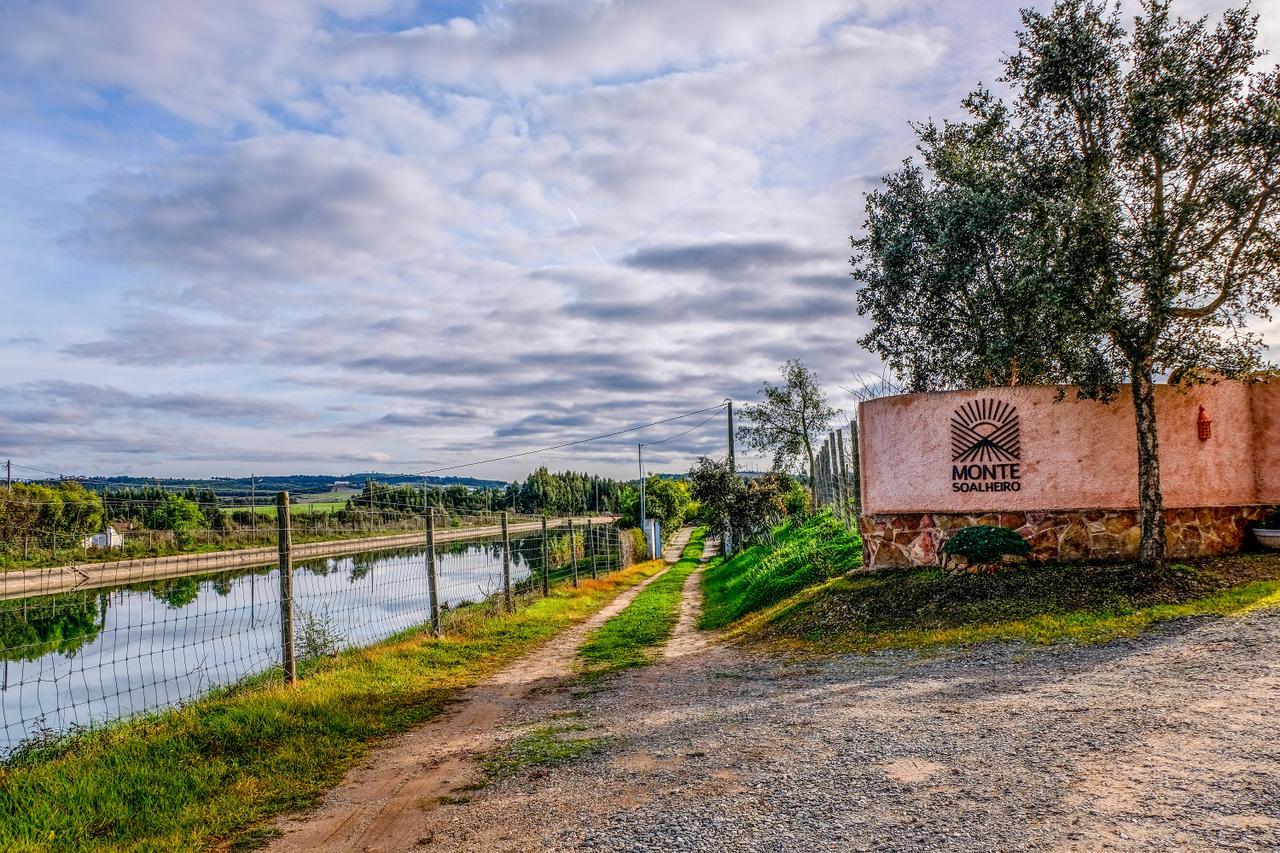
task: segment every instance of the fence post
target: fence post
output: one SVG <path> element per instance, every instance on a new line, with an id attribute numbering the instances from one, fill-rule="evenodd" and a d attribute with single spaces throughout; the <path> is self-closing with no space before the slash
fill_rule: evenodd
<path id="1" fill-rule="evenodd" d="M 291 550 L 290 510 L 289 497 L 287 490 L 277 493 L 277 516 L 279 557 L 282 663 L 286 683 L 292 685 L 297 681 L 293 616 L 293 584 Z"/>
<path id="2" fill-rule="evenodd" d="M 850 424 L 851 433 L 850 444 L 850 459 L 852 469 L 851 473 L 853 489 L 853 497 L 855 516 L 860 516 L 862 500 L 860 475 L 861 471 L 860 460 L 859 435 L 858 425 L 856 419 L 851 419 Z"/>
<path id="3" fill-rule="evenodd" d="M 432 635 L 438 636 L 440 632 L 441 609 L 438 594 L 437 562 L 436 558 L 434 520 L 434 508 L 426 507 L 426 530 L 427 548 L 426 559 L 428 576 L 429 598 L 429 612 Z"/>
<path id="4" fill-rule="evenodd" d="M 591 520 L 588 520 L 585 543 L 585 549 L 590 561 L 592 579 L 596 579 L 598 575 L 596 563 L 596 552 L 594 536 L 596 531 Z"/>
<path id="5" fill-rule="evenodd" d="M 503 541 L 503 583 L 505 608 L 508 613 L 513 612 L 513 605 L 511 583 L 511 547 L 508 524 L 508 513 L 503 511 L 501 517 L 501 529 Z"/>
<path id="6" fill-rule="evenodd" d="M 547 519 L 544 513 L 541 519 L 541 534 L 542 532 L 541 545 L 542 589 L 544 597 L 549 596 L 549 551 L 548 542 Z"/>
<path id="7" fill-rule="evenodd" d="M 838 429 L 835 433 L 836 437 L 839 467 L 840 471 L 839 476 L 842 487 L 844 514 L 847 521 L 853 518 L 852 503 L 852 498 L 849 480 L 849 471 L 844 447 L 843 430 Z"/>
<path id="8" fill-rule="evenodd" d="M 568 518 L 569 547 L 569 556 L 572 569 L 572 586 L 577 589 L 579 583 L 578 574 L 578 567 L 576 557 L 576 551 L 574 537 L 573 522 L 572 518 Z"/>

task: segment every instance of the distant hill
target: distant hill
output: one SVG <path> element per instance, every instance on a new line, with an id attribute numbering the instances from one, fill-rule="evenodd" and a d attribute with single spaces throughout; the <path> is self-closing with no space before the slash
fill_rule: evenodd
<path id="1" fill-rule="evenodd" d="M 405 484 L 439 486 L 460 485 L 471 489 L 504 488 L 509 484 L 501 480 L 451 476 L 442 477 L 430 476 L 426 477 L 375 472 L 361 472 L 337 476 L 313 474 L 279 475 L 255 477 L 218 477 L 203 479 L 159 478 L 124 476 L 75 478 L 89 489 L 100 492 L 106 489 L 143 486 L 159 486 L 166 489 L 183 490 L 187 488 L 208 489 L 223 497 L 244 497 L 253 492 L 260 495 L 283 491 L 298 495 L 323 493 L 331 491 L 335 483 L 349 483 L 351 488 L 359 490 L 367 479 L 390 485 Z"/>

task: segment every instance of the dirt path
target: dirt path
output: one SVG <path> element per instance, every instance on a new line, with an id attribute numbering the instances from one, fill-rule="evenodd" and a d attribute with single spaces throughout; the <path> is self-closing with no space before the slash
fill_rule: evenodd
<path id="1" fill-rule="evenodd" d="M 460 701 L 437 720 L 398 737 L 376 751 L 368 761 L 348 773 L 342 785 L 328 793 L 316 810 L 281 820 L 277 825 L 283 834 L 267 848 L 274 851 L 397 851 L 415 848 L 429 836 L 430 812 L 455 790 L 479 778 L 471 758 L 494 747 L 507 724 L 520 715 L 537 714 L 541 707 L 555 703 L 554 689 L 572 674 L 575 652 L 588 633 L 627 606 L 658 574 L 626 591 L 589 618 L 504 669 L 485 682 L 465 692 Z M 677 560 L 692 531 L 686 529 L 677 533 L 664 555 L 669 566 Z"/>
<path id="2" fill-rule="evenodd" d="M 587 736 L 609 738 L 607 753 L 507 779 L 431 815 L 432 850 L 475 851 L 571 850 L 712 851 L 1266 850 L 1280 849 L 1280 748 L 1274 735 L 1274 713 L 1280 705 L 1280 612 L 1265 611 L 1240 619 L 1178 621 L 1142 637 L 1088 648 L 987 646 L 930 659 L 900 653 L 794 660 L 714 644 L 699 654 L 675 655 L 565 706 L 579 712 Z"/>
<path id="3" fill-rule="evenodd" d="M 668 660 L 702 652 L 710 642 L 709 634 L 699 631 L 697 624 L 702 608 L 701 579 L 708 562 L 719 551 L 719 539 L 708 538 L 705 543 L 698 568 L 690 574 L 683 585 L 679 618 L 672 637 L 664 648 L 663 659 Z"/>

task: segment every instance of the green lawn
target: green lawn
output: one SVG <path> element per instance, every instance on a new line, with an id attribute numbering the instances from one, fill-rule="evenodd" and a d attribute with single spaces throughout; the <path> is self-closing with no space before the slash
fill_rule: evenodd
<path id="1" fill-rule="evenodd" d="M 625 609 L 608 620 L 589 636 L 578 652 L 586 674 L 597 676 L 624 669 L 647 665 L 653 661 L 659 648 L 672 634 L 677 621 L 682 589 L 686 579 L 697 567 L 704 545 L 705 531 L 699 527 L 694 532 L 679 561 L 639 593 Z"/>
<path id="2" fill-rule="evenodd" d="M 279 813 L 306 807 L 381 739 L 432 719 L 458 691 L 478 682 L 528 650 L 599 609 L 617 593 L 660 571 L 662 564 L 654 560 L 597 580 L 583 579 L 577 589 L 560 583 L 548 598 L 526 595 L 516 613 L 507 616 L 479 605 L 448 613 L 445 636 L 438 640 L 416 631 L 370 648 L 348 652 L 304 668 L 304 679 L 291 689 L 263 679 L 169 712 L 115 725 L 21 753 L 0 767 L 0 849 L 7 851 L 65 850 L 154 851 L 205 849 L 227 842 L 248 847 L 270 837 L 270 820 Z"/>
<path id="3" fill-rule="evenodd" d="M 803 589 L 861 565 L 861 541 L 859 536 L 828 511 L 803 521 L 790 521 L 775 530 L 772 544 L 751 546 L 724 562 L 708 568 L 703 576 L 704 610 L 698 622 L 701 629 L 718 629 L 747 614 L 764 609 Z"/>

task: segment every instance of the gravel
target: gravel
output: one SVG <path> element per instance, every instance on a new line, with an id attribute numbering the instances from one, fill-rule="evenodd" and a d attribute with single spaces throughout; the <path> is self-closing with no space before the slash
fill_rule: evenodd
<path id="1" fill-rule="evenodd" d="M 1275 729 L 1280 705 L 1280 613 L 1262 612 L 1238 619 L 1182 620 L 1138 639 L 1082 648 L 995 646 L 923 660 L 909 653 L 805 659 L 771 656 L 718 646 L 618 677 L 594 690 L 565 691 L 551 706 L 558 711 L 582 711 L 586 737 L 610 737 L 612 750 L 551 770 L 534 770 L 466 795 L 468 802 L 434 809 L 423 846 L 462 850 L 1098 850 L 1252 850 L 1280 848 L 1280 744 Z M 545 723 L 546 704 L 511 728 Z"/>

